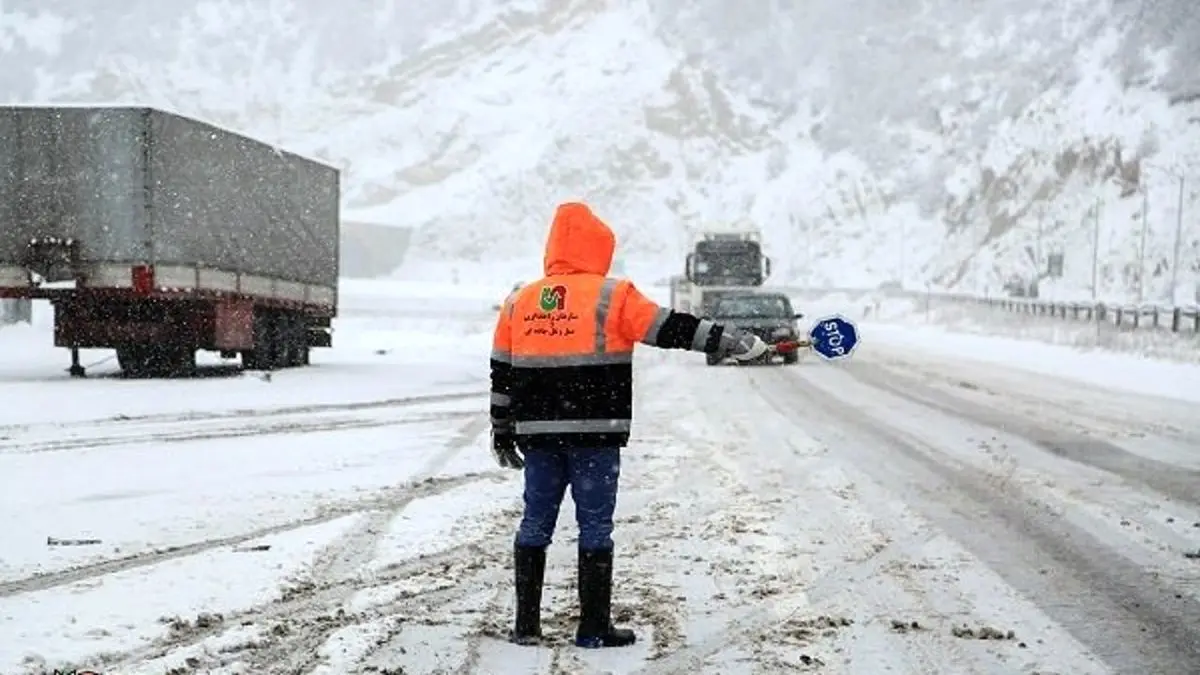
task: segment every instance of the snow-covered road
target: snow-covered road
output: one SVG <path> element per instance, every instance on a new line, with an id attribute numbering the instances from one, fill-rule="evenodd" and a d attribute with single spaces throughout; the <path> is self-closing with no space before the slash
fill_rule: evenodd
<path id="1" fill-rule="evenodd" d="M 3 385 L 23 402 L 0 415 L 0 674 L 38 672 L 58 664 L 90 665 L 102 673 L 540 674 L 637 673 L 937 673 L 1200 674 L 1200 406 L 1178 381 L 1163 383 L 1174 398 L 1154 398 L 1146 381 L 1118 391 L 1089 380 L 1010 369 L 1000 359 L 966 360 L 971 349 L 924 351 L 911 338 L 879 326 L 850 363 L 767 368 L 706 367 L 700 355 L 643 351 L 638 358 L 636 432 L 625 457 L 617 534 L 616 618 L 641 630 L 642 642 L 628 650 L 585 652 L 566 646 L 574 611 L 574 523 L 567 507 L 550 558 L 544 626 L 561 648 L 517 648 L 500 639 L 511 618 L 510 547 L 519 505 L 520 476 L 495 469 L 486 448 L 486 358 L 492 296 L 401 300 L 381 311 L 373 300 L 400 291 L 359 289 L 335 350 L 304 371 L 177 382 L 66 381 L 35 358 L 0 367 L 15 375 Z"/>

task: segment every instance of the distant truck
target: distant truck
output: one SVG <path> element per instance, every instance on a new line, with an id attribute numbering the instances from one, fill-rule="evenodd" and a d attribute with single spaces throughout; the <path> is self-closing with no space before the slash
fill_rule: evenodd
<path id="1" fill-rule="evenodd" d="M 711 228 L 700 233 L 693 242 L 693 249 L 687 256 L 684 276 L 673 278 L 671 286 L 671 305 L 674 310 L 709 316 L 715 304 L 722 296 L 762 286 L 770 274 L 771 260 L 763 254 L 760 230 L 749 226 L 732 226 L 725 228 Z"/>
<path id="2" fill-rule="evenodd" d="M 337 311 L 340 184 L 337 169 L 194 119 L 150 108 L 0 106 L 0 298 L 48 299 L 54 307 L 54 345 L 71 349 L 73 376 L 84 376 L 78 350 L 85 348 L 115 348 L 119 365 L 128 375 L 155 377 L 181 375 L 194 370 L 197 350 L 219 351 L 226 359 L 240 355 L 244 368 L 267 370 L 307 365 L 311 348 L 332 346 L 332 321 Z"/>

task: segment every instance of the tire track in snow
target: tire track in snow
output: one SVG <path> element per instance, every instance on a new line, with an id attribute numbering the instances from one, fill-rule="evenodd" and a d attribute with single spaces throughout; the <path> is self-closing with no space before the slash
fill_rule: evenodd
<path id="1" fill-rule="evenodd" d="M 787 394 L 805 413 L 804 428 L 821 435 L 875 481 L 897 491 L 1018 591 L 1035 600 L 1036 605 L 1117 672 L 1200 672 L 1200 603 L 1171 586 L 1168 580 L 1148 574 L 1112 545 L 1065 521 L 1057 511 L 1037 496 L 1008 481 L 955 459 L 955 453 L 897 428 L 859 409 L 861 402 L 837 383 L 777 372 L 767 379 L 775 392 Z M 930 409 L 929 426 L 935 425 L 938 412 Z"/>
<path id="2" fill-rule="evenodd" d="M 377 574 L 363 573 L 364 566 L 375 556 L 377 545 L 387 533 L 389 523 L 410 504 L 418 499 L 432 497 L 473 481 L 458 481 L 434 492 L 406 494 L 390 502 L 386 507 L 371 511 L 355 528 L 324 548 L 302 583 L 290 589 L 285 600 L 243 613 L 237 618 L 238 624 L 255 623 L 270 625 L 265 637 L 247 650 L 228 653 L 217 666 L 233 659 L 248 664 L 255 673 L 305 673 L 319 665 L 322 659 L 320 651 L 334 632 L 347 626 L 386 618 L 412 601 L 410 596 L 359 612 L 346 612 L 343 605 L 357 592 L 392 580 L 399 581 L 431 568 L 446 576 L 467 577 L 475 567 L 467 561 L 479 559 L 476 542 L 456 547 L 444 553 L 404 563 Z M 487 429 L 487 417 L 478 417 L 467 425 L 438 453 L 427 462 L 414 479 L 429 481 Z M 421 596 L 427 601 L 452 601 L 459 593 L 452 589 L 448 592 Z M 495 470 L 472 476 L 477 479 L 509 479 L 512 473 Z M 167 649 L 177 649 L 186 645 L 176 642 L 167 644 Z"/>
<path id="3" fill-rule="evenodd" d="M 965 419 L 982 426 L 1023 437 L 1046 451 L 1071 461 L 1105 471 L 1184 503 L 1200 506 L 1200 471 L 1136 455 L 1114 443 L 1055 427 L 1049 423 L 1025 418 L 940 391 L 913 377 L 893 370 L 862 363 L 846 364 L 845 371 L 864 384 L 937 410 L 949 416 Z"/>
<path id="4" fill-rule="evenodd" d="M 960 397 L 884 367 L 885 374 L 862 368 L 845 369 L 860 382 L 901 399 L 907 399 L 951 417 L 966 419 L 994 432 L 986 450 L 1009 464 L 1012 475 L 1043 475 L 1031 462 L 1047 462 L 1044 474 L 1056 476 L 1046 485 L 1051 500 L 1061 499 L 1067 507 L 1082 501 L 1087 511 L 1095 511 L 1094 523 L 1083 520 L 1080 524 L 1104 541 L 1116 536 L 1126 557 L 1150 573 L 1182 581 L 1194 577 L 1194 566 L 1184 557 L 1200 549 L 1200 488 L 1200 471 L 1142 456 L 1104 439 L 1104 435 L 1059 428 L 1059 419 L 1034 418 L 978 404 L 965 391 Z M 1189 592 L 1193 598 L 1200 598 L 1199 588 Z"/>
<path id="5" fill-rule="evenodd" d="M 320 651 L 334 631 L 346 624 L 326 617 L 339 617 L 338 611 L 351 597 L 356 589 L 342 587 L 341 591 L 327 594 L 317 603 L 308 603 L 313 615 L 298 623 L 294 614 L 289 619 L 293 627 L 287 633 L 247 654 L 246 658 L 252 672 L 306 673 L 321 663 Z M 386 534 L 390 523 L 416 499 L 431 496 L 410 493 L 390 504 L 388 508 L 370 512 L 362 522 L 323 550 L 310 572 L 314 587 L 333 580 L 357 577 L 376 554 L 378 544 Z M 463 427 L 443 448 L 426 463 L 415 478 L 420 481 L 431 480 L 451 462 L 456 455 L 469 446 L 491 427 L 487 416 L 479 416 Z M 515 475 L 510 471 L 494 470 L 487 474 L 504 481 Z M 302 598 L 311 594 L 307 591 L 299 591 L 293 595 Z"/>
<path id="6" fill-rule="evenodd" d="M 456 601 L 462 593 L 459 583 L 478 577 L 482 555 L 489 550 L 484 541 L 472 541 L 429 555 L 418 556 L 372 573 L 314 583 L 306 582 L 287 590 L 280 600 L 224 616 L 219 623 L 199 628 L 191 627 L 181 634 L 169 636 L 150 645 L 86 666 L 103 666 L 106 671 L 120 672 L 158 660 L 163 662 L 165 672 L 174 667 L 166 665 L 171 656 L 195 647 L 232 629 L 254 625 L 263 628 L 262 634 L 275 637 L 236 647 L 226 647 L 220 654 L 196 661 L 197 668 L 212 669 L 250 658 L 262 663 L 282 653 L 283 664 L 268 664 L 262 672 L 275 672 L 275 667 L 292 675 L 307 671 L 303 664 L 315 664 L 318 646 L 300 654 L 286 654 L 287 645 L 299 642 L 311 645 L 328 639 L 328 633 L 343 627 L 383 619 L 403 619 L 415 606 L 436 607 Z M 359 612 L 337 612 L 339 604 L 356 593 L 400 582 L 410 588 L 389 601 L 377 603 Z M 293 664 L 292 659 L 302 661 L 300 667 Z M 319 632 L 321 623 L 330 624 Z M 298 625 L 299 635 L 291 634 Z"/>
<path id="7" fill-rule="evenodd" d="M 944 388 L 906 367 L 898 373 L 890 361 L 878 372 L 862 366 L 870 364 L 847 364 L 845 371 L 861 383 L 902 399 L 908 399 L 952 417 L 969 420 L 993 432 L 991 440 L 982 442 L 980 447 L 998 461 L 1008 463 L 1010 474 L 1039 475 L 1054 476 L 1045 486 L 1066 504 L 1082 503 L 1087 511 L 1100 512 L 1092 529 L 1106 530 L 1127 541 L 1126 556 L 1134 559 L 1140 550 L 1148 555 L 1136 562 L 1182 579 L 1194 573 L 1184 557 L 1200 549 L 1200 477 L 1195 461 L 1200 451 L 1200 437 L 1189 443 L 1170 431 L 1170 419 L 1192 408 L 1184 402 L 1167 401 L 1170 417 L 1163 418 L 1164 411 L 1144 422 L 1123 421 L 1120 430 L 1112 430 L 1113 419 L 1091 422 L 1100 413 L 1089 404 L 1095 399 L 1123 400 L 1121 393 L 1062 388 L 1075 404 L 1074 408 L 1040 405 L 1030 411 L 1008 410 L 987 404 L 974 388 Z M 1125 395 L 1131 410 L 1138 411 L 1145 402 L 1137 395 Z M 999 388 L 990 396 L 1020 397 L 1024 394 Z"/>
<path id="8" fill-rule="evenodd" d="M 475 416 L 459 433 L 447 448 L 433 457 L 423 470 L 402 486 L 381 491 L 372 497 L 339 501 L 322 507 L 318 514 L 252 530 L 238 535 L 204 540 L 189 544 L 112 559 L 0 583 L 0 598 L 49 589 L 194 555 L 219 548 L 236 546 L 269 536 L 329 522 L 355 513 L 376 512 L 375 516 L 368 518 L 368 523 L 390 520 L 390 514 L 405 507 L 415 500 L 436 495 L 466 484 L 492 476 L 495 472 L 433 478 L 458 451 L 486 428 L 486 417 Z"/>
<path id="9" fill-rule="evenodd" d="M 489 391 L 480 389 L 462 392 L 450 392 L 358 401 L 287 405 L 258 408 L 237 408 L 211 412 L 154 413 L 141 415 L 118 415 L 108 418 L 62 422 L 0 425 L 0 440 L 7 440 L 16 435 L 42 430 L 51 433 L 80 429 L 85 431 L 134 424 L 163 424 L 270 417 L 304 414 L 372 410 L 482 398 L 489 396 Z"/>
<path id="10" fill-rule="evenodd" d="M 826 571 L 800 583 L 796 590 L 732 614 L 725 619 L 725 629 L 699 640 L 689 640 L 687 645 L 631 673 L 635 675 L 712 672 L 712 658 L 738 644 L 773 641 L 772 634 L 787 625 L 802 626 L 827 599 L 854 590 L 871 610 L 886 605 L 886 595 L 874 589 L 870 582 L 880 577 L 889 566 L 907 560 L 938 535 L 925 528 L 887 527 L 887 543 L 871 548 L 861 537 L 863 524 L 847 520 L 838 508 L 828 508 L 820 524 L 785 517 L 774 519 L 782 533 L 803 541 L 819 535 L 820 549 L 814 562 Z M 781 497 L 776 514 L 812 512 L 812 506 L 791 503 L 809 501 L 819 495 L 806 489 L 805 477 L 828 468 L 835 462 L 826 453 L 798 447 L 788 430 L 793 429 L 795 412 L 790 400 L 766 396 L 770 411 L 766 415 L 752 393 L 743 402 L 747 409 L 727 410 L 728 417 L 708 430 L 714 436 L 722 429 L 742 442 L 741 454 L 727 448 L 721 463 L 760 494 L 773 494 Z M 940 664 L 951 663 L 963 674 L 989 672 L 978 655 L 965 652 L 954 642 L 925 643 L 907 639 L 901 644 L 891 644 L 891 650 L 910 667 L 906 672 L 936 672 Z M 729 386 L 695 386 L 699 409 L 715 409 L 730 404 Z M 867 512 L 878 518 L 888 510 L 878 497 L 858 490 L 856 496 Z M 705 439 L 690 436 L 693 447 Z M 772 665 L 760 663 L 770 671 Z M 760 651 L 751 645 L 747 650 Z"/>
<path id="11" fill-rule="evenodd" d="M 0 583 L 0 598 L 41 591 L 194 555 L 220 548 L 234 547 L 269 536 L 330 522 L 353 514 L 391 508 L 396 503 L 410 504 L 413 500 L 437 495 L 463 485 L 489 478 L 490 474 L 466 474 L 458 476 L 428 480 L 410 487 L 385 490 L 372 497 L 338 502 L 323 507 L 319 514 L 252 530 L 244 533 L 146 552 Z"/>
<path id="12" fill-rule="evenodd" d="M 1149 434 L 1193 445 L 1200 445 L 1200 438 L 1193 421 L 1200 410 L 1200 404 L 1130 392 L 1109 391 L 1084 383 L 1037 374 L 1010 370 L 987 364 L 962 361 L 932 362 L 917 359 L 914 355 L 893 354 L 885 352 L 884 356 L 872 356 L 869 364 L 891 372 L 898 371 L 929 390 L 938 390 L 957 399 L 976 399 L 979 405 L 1002 405 L 1011 410 L 1014 403 L 1027 407 L 1020 413 L 1068 425 L 1090 432 L 1106 431 L 1123 436 Z M 849 369 L 866 365 L 861 360 L 842 364 Z"/>
<path id="13" fill-rule="evenodd" d="M 170 653 L 191 648 L 230 629 L 255 624 L 264 626 L 263 637 L 252 644 L 225 650 L 215 657 L 202 658 L 204 668 L 216 668 L 235 661 L 254 664 L 253 672 L 303 674 L 320 663 L 319 650 L 337 629 L 401 613 L 415 601 L 441 603 L 453 601 L 461 592 L 457 587 L 438 584 L 446 579 L 466 578 L 479 569 L 479 541 L 470 541 L 436 554 L 414 558 L 373 572 L 365 571 L 391 521 L 414 501 L 438 496 L 457 488 L 486 480 L 507 480 L 513 473 L 497 470 L 447 477 L 437 476 L 461 451 L 469 446 L 489 427 L 487 418 L 479 415 L 465 426 L 408 481 L 412 486 L 319 516 L 320 520 L 307 519 L 276 527 L 292 530 L 362 512 L 367 515 L 354 528 L 324 547 L 304 577 L 288 587 L 280 600 L 225 616 L 220 623 L 169 636 L 147 647 L 102 661 L 106 670 L 126 668 L 152 660 L 167 658 Z M 356 613 L 343 611 L 346 603 L 355 593 L 391 583 L 406 582 L 424 576 L 433 588 L 400 594 L 396 599 Z M 261 530 L 236 537 L 242 544 L 265 535 Z"/>
<path id="14" fill-rule="evenodd" d="M 306 417 L 288 421 L 280 420 L 264 423 L 241 423 L 224 427 L 197 429 L 171 429 L 158 432 L 147 432 L 143 430 L 105 437 L 90 437 L 11 444 L 0 443 L 0 455 L 29 454 L 75 450 L 91 450 L 117 446 L 122 447 L 152 444 L 156 445 L 252 437 L 348 431 L 416 424 L 478 415 L 476 411 L 455 411 L 415 415 L 409 414 L 402 417 L 366 419 L 359 418 L 321 419 L 310 419 Z"/>

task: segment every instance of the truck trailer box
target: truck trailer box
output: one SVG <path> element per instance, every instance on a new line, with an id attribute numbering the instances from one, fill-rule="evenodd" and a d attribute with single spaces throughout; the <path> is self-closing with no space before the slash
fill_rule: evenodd
<path id="1" fill-rule="evenodd" d="M 0 106 L 0 289 L 27 284 L 31 266 L 46 281 L 77 280 L 91 288 L 118 288 L 136 285 L 136 268 L 153 270 L 153 283 L 161 288 L 221 291 L 332 308 L 336 305 L 339 233 L 339 173 L 334 168 L 213 125 L 161 110 L 134 107 Z M 59 244 L 54 255 L 45 255 L 46 245 Z"/>
<path id="2" fill-rule="evenodd" d="M 173 374 L 194 370 L 196 350 L 218 351 L 230 358 L 240 354 L 244 367 L 266 369 L 307 365 L 310 347 L 331 347 L 339 271 L 339 174 L 336 169 L 245 136 L 172 113 L 139 107 L 0 106 L 0 297 L 49 299 L 55 306 L 55 344 L 72 349 L 72 374 L 82 376 L 79 349 L 112 347 L 126 373 Z"/>

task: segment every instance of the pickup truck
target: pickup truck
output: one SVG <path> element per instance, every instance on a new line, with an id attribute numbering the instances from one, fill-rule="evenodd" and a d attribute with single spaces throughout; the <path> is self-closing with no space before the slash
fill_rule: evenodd
<path id="1" fill-rule="evenodd" d="M 748 290 L 742 292 L 725 294 L 716 302 L 707 318 L 725 325 L 729 325 L 754 333 L 772 347 L 758 363 L 768 364 L 779 358 L 783 364 L 792 365 L 799 362 L 803 350 L 811 346 L 809 339 L 800 332 L 797 321 L 805 315 L 794 311 L 790 298 L 783 293 Z M 706 356 L 708 366 L 716 366 L 726 359 L 711 354 Z"/>

